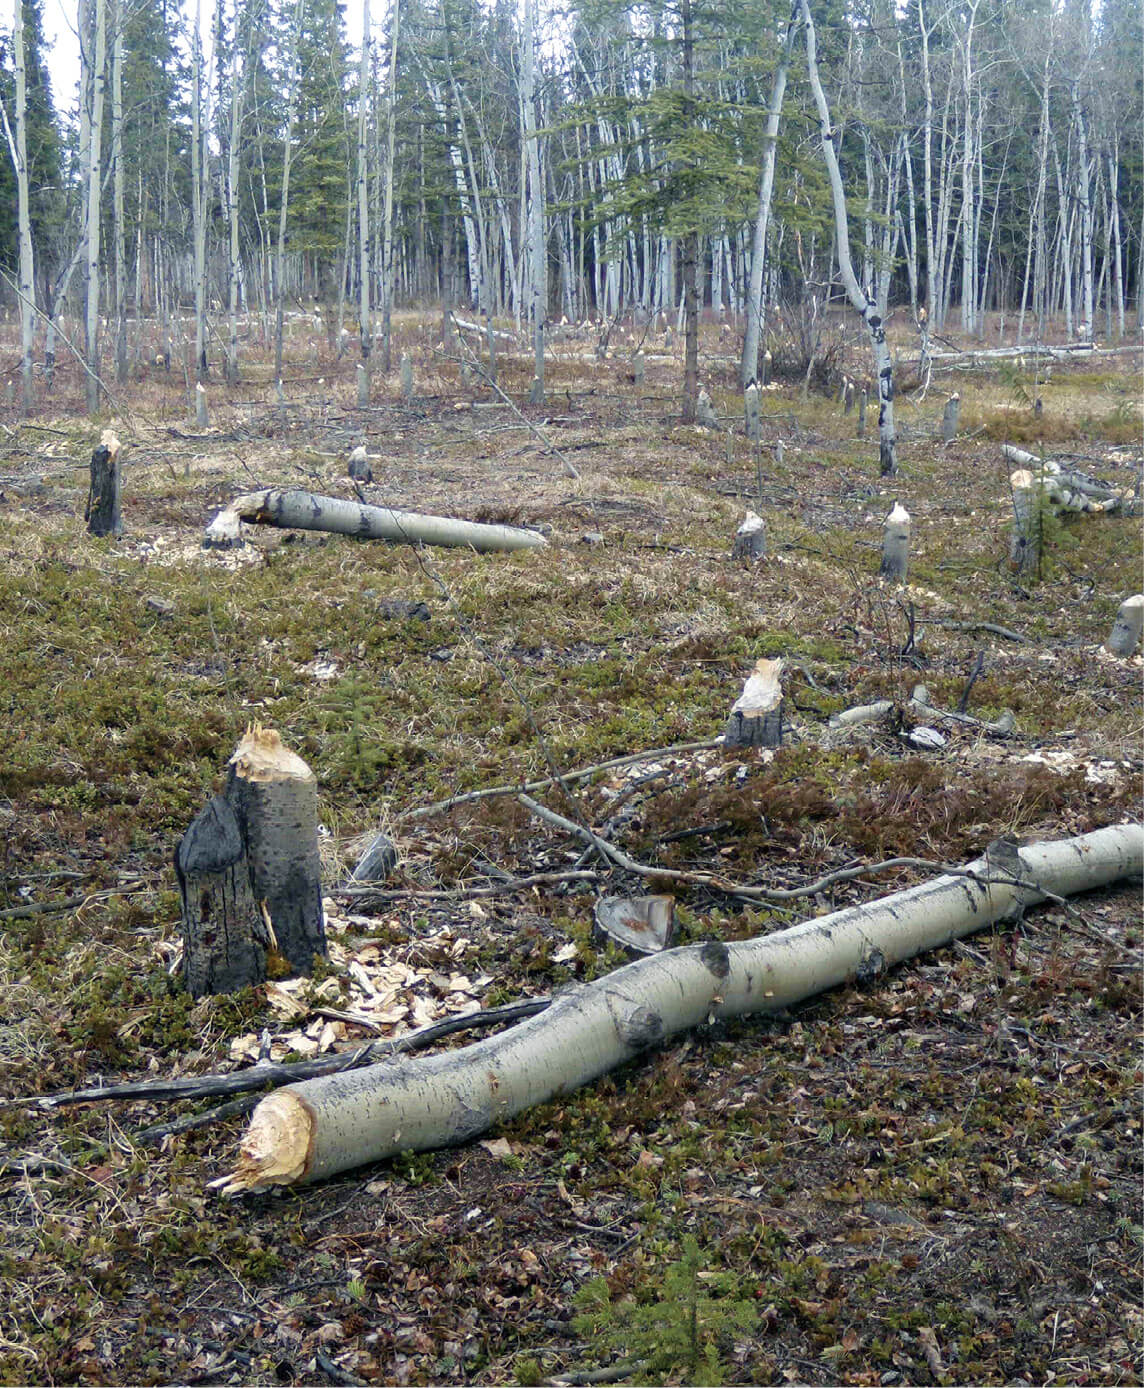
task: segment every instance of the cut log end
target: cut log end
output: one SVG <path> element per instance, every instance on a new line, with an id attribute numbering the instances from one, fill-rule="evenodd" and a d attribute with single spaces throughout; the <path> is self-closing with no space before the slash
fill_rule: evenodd
<path id="1" fill-rule="evenodd" d="M 289 1089 L 281 1089 L 261 1100 L 255 1109 L 241 1144 L 239 1156 L 233 1171 L 209 1184 L 226 1197 L 266 1189 L 276 1185 L 292 1185 L 307 1179 L 312 1163 L 314 1138 L 317 1125 L 312 1111 L 306 1103 Z"/>
<path id="2" fill-rule="evenodd" d="M 230 760 L 237 775 L 248 781 L 261 782 L 289 780 L 312 781 L 315 775 L 304 760 L 285 746 L 276 730 L 254 724 L 248 727 Z"/>

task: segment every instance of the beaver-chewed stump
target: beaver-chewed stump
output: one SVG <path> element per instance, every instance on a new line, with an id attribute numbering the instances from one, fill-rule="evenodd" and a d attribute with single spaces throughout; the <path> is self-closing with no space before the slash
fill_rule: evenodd
<path id="1" fill-rule="evenodd" d="M 315 955 L 326 956 L 317 827 L 317 790 L 315 777 L 305 762 L 282 744 L 278 732 L 255 725 L 244 735 L 232 757 L 224 796 L 215 796 L 187 830 L 175 853 L 184 937 L 184 980 L 191 995 L 230 992 L 265 981 L 271 953 L 289 973 L 311 974 Z"/>
<path id="2" fill-rule="evenodd" d="M 781 745 L 783 716 L 781 679 L 784 663 L 782 659 L 759 659 L 745 683 L 743 691 L 734 705 L 724 731 L 724 746 L 774 748 Z"/>

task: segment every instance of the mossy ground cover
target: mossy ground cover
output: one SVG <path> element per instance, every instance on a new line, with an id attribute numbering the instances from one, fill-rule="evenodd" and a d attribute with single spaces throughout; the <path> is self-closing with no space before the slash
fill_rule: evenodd
<path id="1" fill-rule="evenodd" d="M 262 992 L 191 1004 L 167 972 L 179 931 L 171 853 L 249 721 L 274 725 L 319 777 L 328 883 L 341 881 L 364 834 L 387 825 L 405 860 L 388 899 L 354 928 L 402 959 L 431 952 L 443 925 L 461 942 L 452 960 L 492 974 L 488 1004 L 603 972 L 612 961 L 590 942 L 592 891 L 571 882 L 469 903 L 463 888 L 499 873 L 573 868 L 582 848 L 502 797 L 416 820 L 408 812 L 439 798 L 717 735 L 755 658 L 786 656 L 789 736 L 773 758 L 719 752 L 675 760 L 640 784 L 600 776 L 578 785 L 579 812 L 643 862 L 786 888 L 855 862 L 900 855 L 957 862 L 1000 834 L 1056 838 L 1139 814 L 1140 664 L 1100 653 L 1121 598 L 1139 589 L 1140 523 L 1117 516 L 1068 519 L 1054 530 L 1039 580 L 1016 582 L 1005 563 L 1010 512 L 1001 436 L 1129 485 L 1139 464 L 1138 360 L 1055 368 L 1050 385 L 980 370 L 958 375 L 964 431 L 948 449 L 938 442 L 945 383 L 901 400 L 901 477 L 887 482 L 839 406 L 790 382 L 764 393 L 763 496 L 726 365 L 712 360 L 709 385 L 727 430 L 685 428 L 676 416 L 679 358 L 648 341 L 646 380 L 634 383 L 626 338 L 602 361 L 586 336 L 557 342 L 547 406 L 524 411 L 582 472 L 572 481 L 522 422 L 437 348 L 436 325 L 408 316 L 398 330 L 418 366 L 412 402 L 378 378 L 370 411 L 355 410 L 352 364 L 295 340 L 284 413 L 270 399 L 253 347 L 246 384 L 211 388 L 211 429 L 189 424 L 183 384 L 155 371 L 123 388 L 114 422 L 124 441 L 124 538 L 92 541 L 82 525 L 87 459 L 100 427 L 71 412 L 83 384 L 66 373 L 30 422 L 8 418 L 0 470 L 0 697 L 7 743 L 0 767 L 0 1093 L 25 1097 L 85 1083 L 228 1069 L 231 1038 L 275 1023 Z M 27 1103 L 0 1109 L 6 1302 L 0 1321 L 0 1382 L 228 1382 L 526 1382 L 628 1356 L 650 1377 L 773 1383 L 1140 1382 L 1139 890 L 1126 886 L 1059 908 L 781 1016 L 712 1028 L 506 1126 L 502 1144 L 405 1158 L 313 1188 L 226 1205 L 204 1191 L 233 1154 L 242 1122 L 222 1122 L 152 1150 L 132 1135 L 172 1109 L 150 1103 L 43 1113 Z M 377 458 L 367 498 L 405 509 L 544 527 L 547 550 L 487 556 L 258 531 L 236 556 L 201 550 L 202 525 L 236 492 L 286 484 L 350 496 L 344 458 L 362 437 Z M 944 751 L 910 747 L 909 723 L 826 737 L 831 712 L 926 685 L 934 705 L 956 707 L 981 656 L 966 708 L 984 721 L 1012 709 L 1019 732 L 1007 743 L 943 724 Z M 679 893 L 684 939 L 737 938 L 909 884 L 918 871 L 822 892 L 802 909 L 749 909 L 705 890 Z M 909 587 L 897 591 L 876 580 L 882 521 L 895 499 L 915 518 Z M 730 538 L 748 505 L 767 517 L 770 557 L 754 567 L 729 561 Z M 524 357 L 502 359 L 501 385 L 521 402 L 532 373 Z"/>

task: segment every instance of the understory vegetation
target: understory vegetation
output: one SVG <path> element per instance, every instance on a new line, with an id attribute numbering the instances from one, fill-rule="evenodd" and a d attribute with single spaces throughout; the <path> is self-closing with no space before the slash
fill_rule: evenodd
<path id="1" fill-rule="evenodd" d="M 1061 904 L 785 1014 L 713 1026 L 507 1124 L 486 1143 L 397 1159 L 317 1186 L 224 1203 L 205 1189 L 235 1155 L 241 1115 L 147 1145 L 138 1130 L 187 1110 L 154 1100 L 40 1111 L 34 1097 L 93 1083 L 213 1073 L 239 1065 L 243 1038 L 286 1030 L 268 988 L 191 1003 L 175 973 L 180 925 L 172 853 L 249 723 L 272 725 L 317 773 L 333 954 L 296 998 L 295 1028 L 353 1006 L 352 957 L 407 965 L 427 1016 L 465 981 L 486 1007 L 597 976 L 620 960 L 591 933 L 595 896 L 665 888 L 602 863 L 506 793 L 418 815 L 437 800 L 717 738 L 756 658 L 785 657 L 786 737 L 774 753 L 706 745 L 531 792 L 653 868 L 718 872 L 724 881 L 792 889 L 836 869 L 900 856 L 924 860 L 768 907 L 674 882 L 682 941 L 741 938 L 905 886 L 1001 837 L 1060 838 L 1140 815 L 1140 661 L 1102 651 L 1121 601 L 1140 588 L 1138 518 L 1066 515 L 1050 531 L 1040 576 L 1017 579 L 1006 564 L 1012 507 L 999 441 L 1016 441 L 1126 488 L 1140 470 L 1139 360 L 1099 355 L 1036 380 L 974 368 L 898 400 L 900 477 L 878 479 L 877 442 L 855 438 L 855 416 L 792 377 L 764 391 L 761 461 L 744 435 L 736 368 L 705 335 L 705 383 L 722 427 L 704 430 L 678 423 L 680 356 L 647 340 L 645 380 L 634 381 L 627 338 L 603 357 L 573 333 L 549 357 L 546 406 L 526 406 L 532 361 L 498 352 L 499 384 L 580 477 L 437 344 L 438 320 L 394 318 L 395 341 L 415 362 L 413 393 L 376 374 L 371 409 L 356 409 L 351 361 L 294 359 L 280 407 L 253 350 L 243 384 L 210 387 L 211 426 L 191 425 L 183 382 L 151 370 L 117 393 L 115 417 L 78 422 L 82 379 L 61 367 L 51 410 L 3 421 L 0 536 L 0 1097 L 0 1209 L 0 1383 L 542 1383 L 553 1375 L 625 1364 L 636 1383 L 1140 1383 L 1140 923 L 1138 883 Z M 373 457 L 365 499 L 409 510 L 542 528 L 547 548 L 488 556 L 249 528 L 243 550 L 203 550 L 202 527 L 233 495 L 276 484 L 353 497 L 344 462 L 362 440 Z M 124 537 L 97 541 L 83 527 L 89 456 L 105 425 L 122 437 Z M 364 845 L 381 828 L 397 842 L 401 866 L 372 896 L 338 894 Z M 908 585 L 878 580 L 882 524 L 896 500 L 914 519 Z M 939 719 L 944 747 L 917 745 L 916 684 L 936 707 L 989 723 L 1012 711 L 1012 737 Z M 766 516 L 768 557 L 731 561 L 731 540 L 748 507 Z M 839 732 L 830 715 L 883 698 L 895 701 L 891 718 Z M 946 386 L 962 395 L 961 434 L 941 445 Z M 336 1044 L 352 1049 L 371 1037 L 343 1022 Z"/>

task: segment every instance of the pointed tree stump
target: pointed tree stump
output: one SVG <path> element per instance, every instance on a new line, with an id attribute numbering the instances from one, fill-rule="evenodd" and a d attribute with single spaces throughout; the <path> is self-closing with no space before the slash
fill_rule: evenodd
<path id="1" fill-rule="evenodd" d="M 767 544 L 765 519 L 749 509 L 743 521 L 736 532 L 731 554 L 732 559 L 744 559 L 755 561 L 765 557 Z"/>
<path id="2" fill-rule="evenodd" d="M 113 432 L 105 430 L 98 445 L 93 451 L 90 463 L 90 485 L 85 517 L 89 533 L 98 536 L 111 535 L 117 537 L 122 534 L 122 522 L 120 508 L 120 470 L 118 457 L 121 443 Z"/>
<path id="3" fill-rule="evenodd" d="M 895 503 L 885 522 L 882 557 L 879 576 L 904 584 L 907 575 L 911 525 L 911 519 L 908 512 L 899 502 Z"/>
<path id="4" fill-rule="evenodd" d="M 781 678 L 784 662 L 780 659 L 758 659 L 752 673 L 746 681 L 741 695 L 734 705 L 724 731 L 724 746 L 751 746 L 773 748 L 781 745 L 782 729 L 782 699 Z"/>
<path id="5" fill-rule="evenodd" d="M 226 796 L 235 812 L 249 856 L 251 881 L 256 899 L 266 905 L 279 953 L 288 961 L 296 973 L 311 974 L 315 954 L 326 956 L 317 829 L 317 788 L 314 774 L 302 759 L 283 745 L 278 732 L 255 725 L 245 734 L 232 757 Z"/>
<path id="6" fill-rule="evenodd" d="M 1116 621 L 1105 647 L 1113 654 L 1124 657 L 1132 655 L 1140 641 L 1144 625 L 1144 595 L 1136 595 L 1127 599 L 1121 604 Z"/>
<path id="7" fill-rule="evenodd" d="M 184 937 L 184 980 L 193 996 L 234 991 L 266 980 L 271 951 L 291 973 L 311 974 L 315 955 L 326 956 L 317 831 L 317 782 L 306 763 L 283 745 L 277 732 L 255 725 L 247 731 L 231 759 L 226 794 L 214 797 L 189 828 L 175 851 Z"/>

